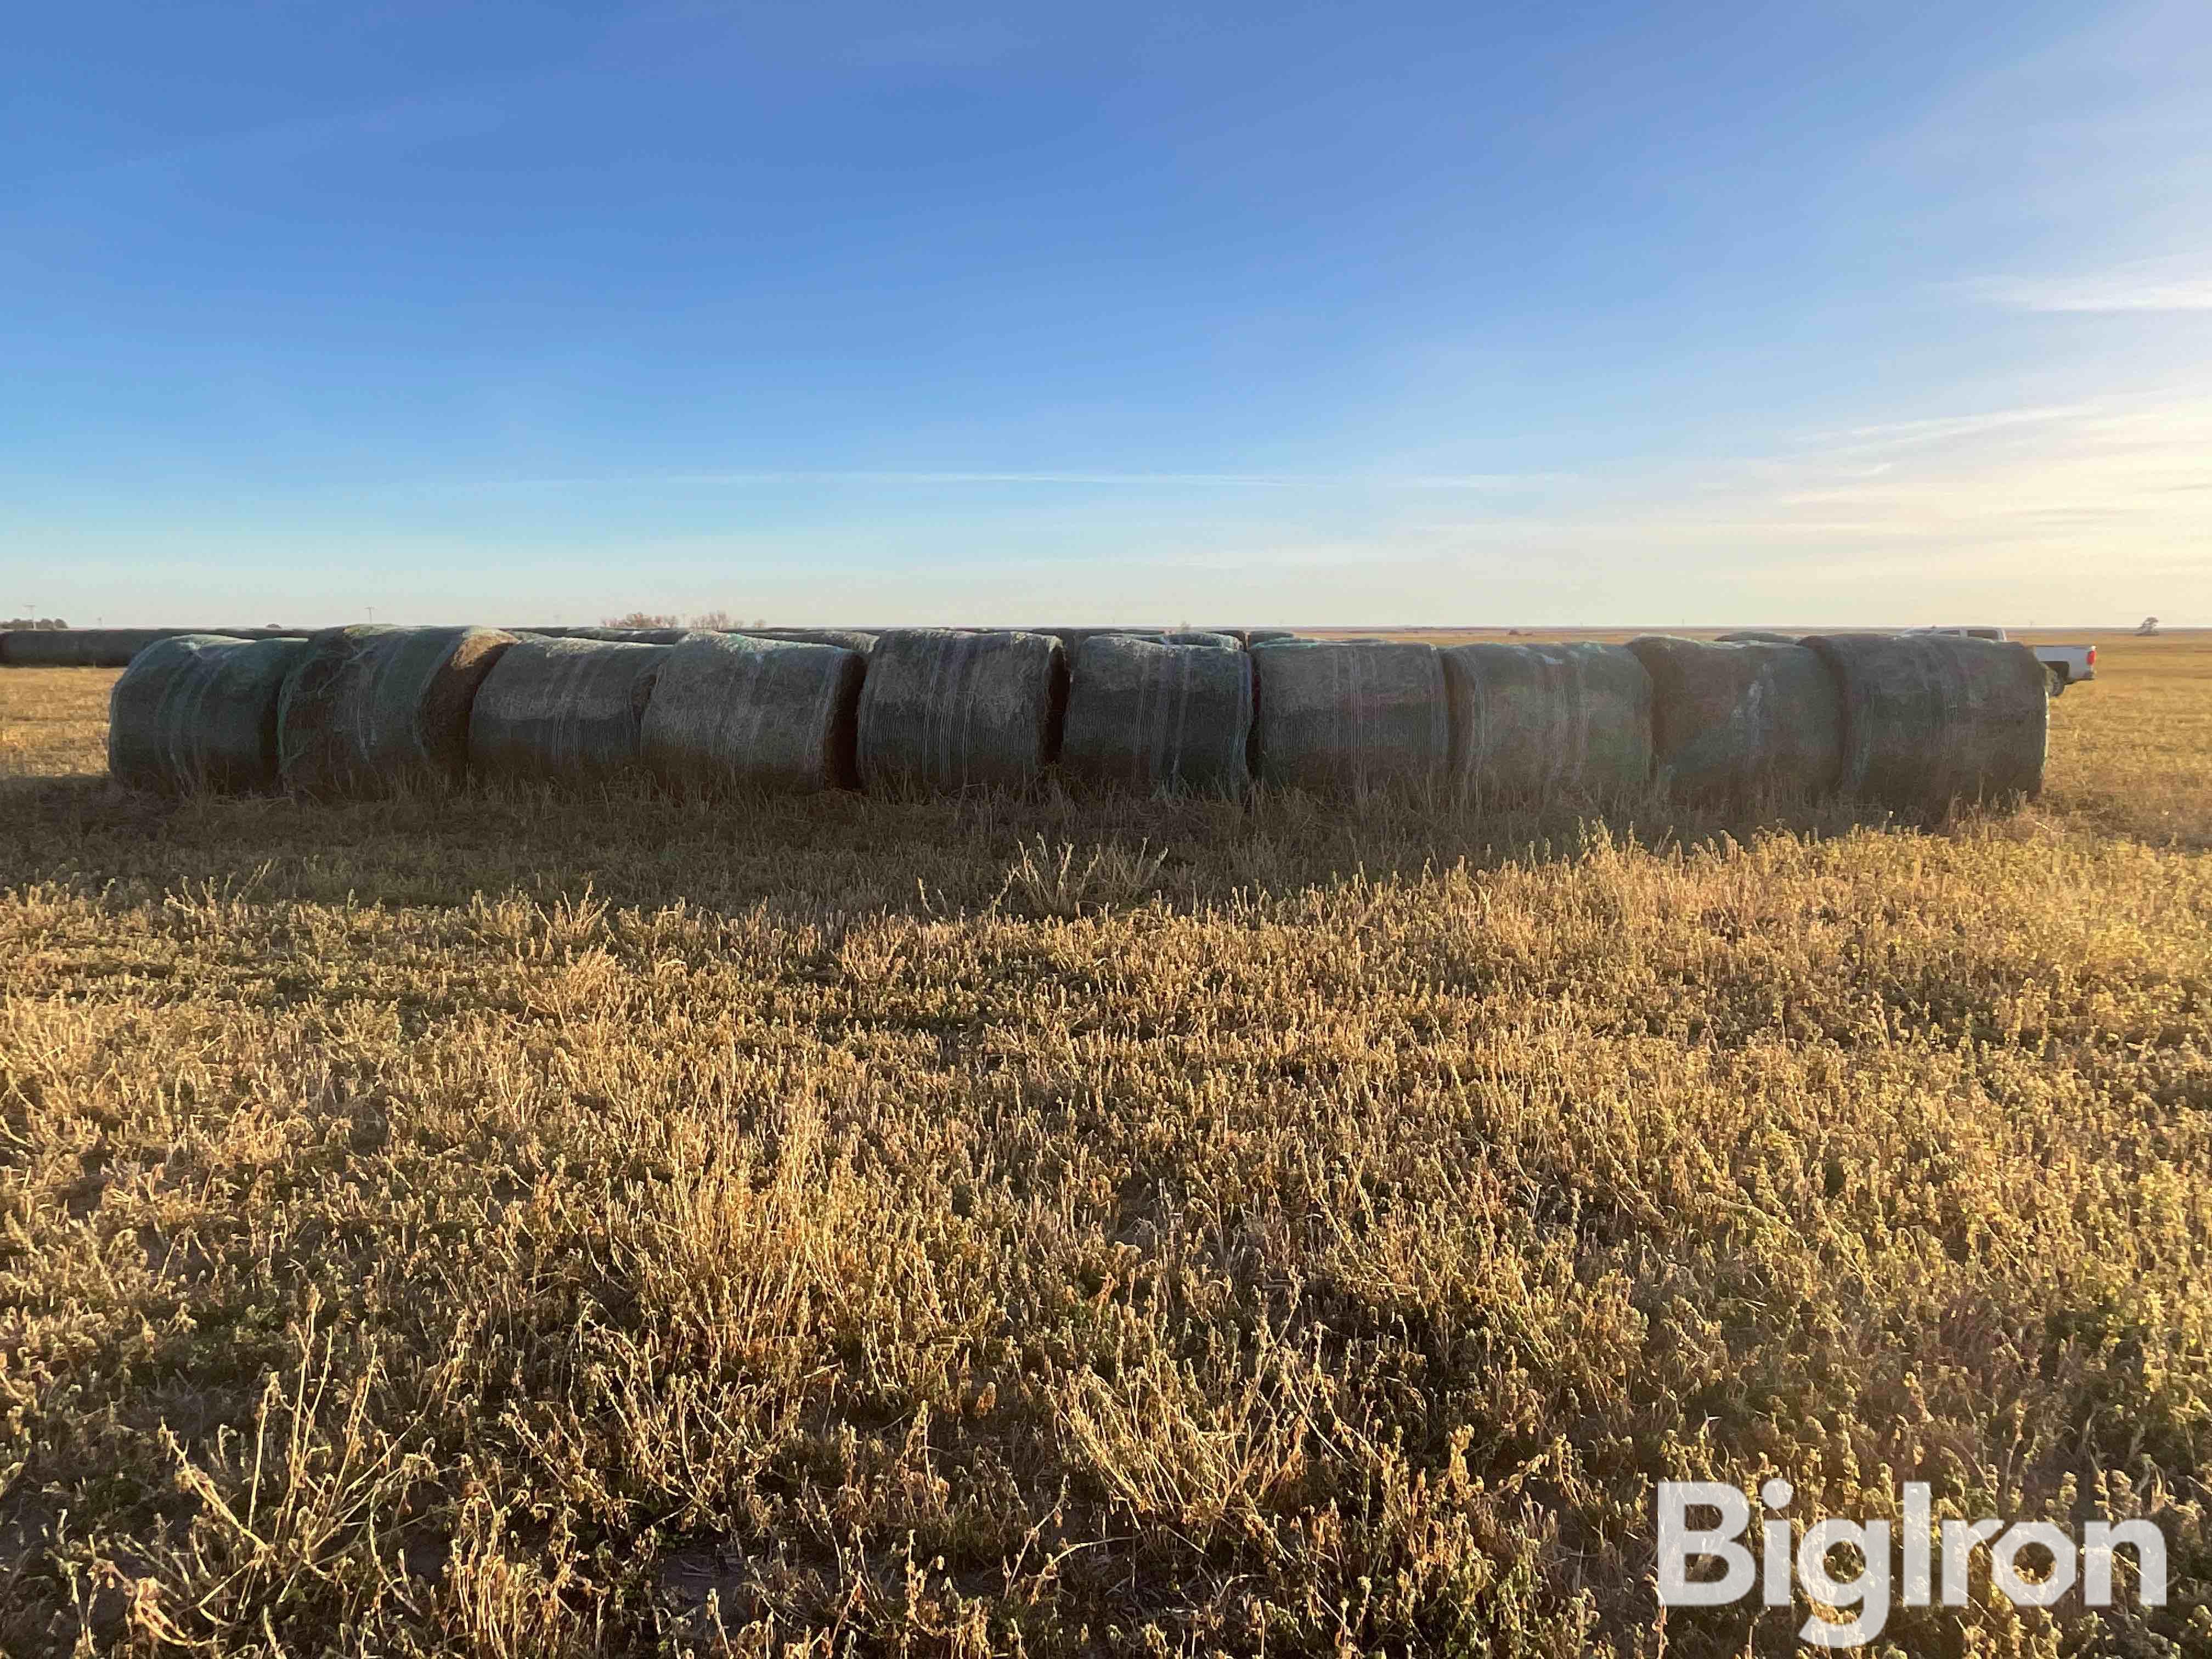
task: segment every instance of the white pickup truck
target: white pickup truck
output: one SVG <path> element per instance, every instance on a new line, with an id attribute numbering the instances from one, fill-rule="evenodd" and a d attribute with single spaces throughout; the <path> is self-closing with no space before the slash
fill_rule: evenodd
<path id="1" fill-rule="evenodd" d="M 2095 678 L 2096 647 L 2035 644 L 2030 647 L 2045 667 L 2051 696 L 2060 696 L 2071 683 Z M 2008 638 L 2003 628 L 1990 627 L 1949 626 L 1921 629 L 1914 631 L 1945 634 L 2002 641 Z"/>

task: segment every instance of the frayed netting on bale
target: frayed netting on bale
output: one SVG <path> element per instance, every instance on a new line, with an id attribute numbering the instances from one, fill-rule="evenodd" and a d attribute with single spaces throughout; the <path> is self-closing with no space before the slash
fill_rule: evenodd
<path id="1" fill-rule="evenodd" d="M 1793 644 L 1718 644 L 1667 636 L 1646 636 L 1629 642 L 1652 679 L 1655 773 L 1662 788 L 1688 799 L 1742 805 L 1816 799 L 1836 788 L 1841 762 L 1841 707 L 1834 679 L 1816 653 Z"/>
<path id="2" fill-rule="evenodd" d="M 1055 758 L 1067 683 L 1066 657 L 1058 639 L 1040 633 L 892 630 L 879 636 L 868 661 L 858 714 L 858 765 L 862 783 L 869 788 L 955 790 L 980 786 L 1018 786 L 1033 780 Z"/>
<path id="3" fill-rule="evenodd" d="M 2047 672 L 2027 645 L 1939 635 L 1827 635 L 1810 636 L 1805 643 L 1827 664 L 1839 689 L 1842 715 L 1842 786 L 1848 793 L 1908 817 L 1933 820 L 1956 803 L 2011 805 L 2039 793 L 2045 766 L 2048 718 Z"/>
<path id="4" fill-rule="evenodd" d="M 1449 725 L 1442 664 L 1435 647 L 1424 643 L 1279 640 L 1255 645 L 1249 654 L 1255 678 L 1253 761 L 1257 779 L 1264 784 L 1334 793 L 1429 782 L 1443 778 L 1449 763 Z"/>
<path id="5" fill-rule="evenodd" d="M 857 713 L 866 660 L 860 653 L 830 644 L 702 633 L 670 648 L 643 722 L 643 754 L 652 771 L 668 781 L 698 787 L 799 793 L 854 786 Z"/>
<path id="6" fill-rule="evenodd" d="M 226 793 L 273 790 L 278 782 L 276 736 L 278 702 L 286 679 L 308 648 L 306 640 L 273 639 L 249 641 L 221 636 L 186 635 L 155 641 L 139 651 L 109 693 L 108 765 L 111 776 L 126 787 L 169 794 L 204 788 Z"/>
<path id="7" fill-rule="evenodd" d="M 278 742 L 280 774 L 285 787 L 312 794 L 377 793 L 404 787 L 458 781 L 465 771 L 471 706 L 481 682 L 517 638 L 503 630 L 465 627 L 411 629 L 382 625 L 354 625 L 315 634 L 287 683 L 280 702 Z"/>
<path id="8" fill-rule="evenodd" d="M 1639 659 L 1625 647 L 1593 644 L 1522 646 L 1476 643 L 1440 649 L 1451 722 L 1451 776 L 1462 799 L 1527 801 L 1553 799 L 1601 800 L 1644 787 L 1652 765 L 1650 678 Z"/>
<path id="9" fill-rule="evenodd" d="M 472 773 L 511 780 L 603 782 L 617 778 L 639 766 L 641 726 L 658 676 L 673 647 L 569 638 L 525 637 L 502 653 L 477 690 L 467 726 L 467 762 Z"/>
<path id="10" fill-rule="evenodd" d="M 1231 641 L 1180 645 L 1136 636 L 1103 635 L 1087 639 L 1073 654 L 1060 755 L 1062 769 L 1081 782 L 1139 790 L 1239 791 L 1248 781 L 1247 754 L 1253 706 L 1251 659 Z"/>

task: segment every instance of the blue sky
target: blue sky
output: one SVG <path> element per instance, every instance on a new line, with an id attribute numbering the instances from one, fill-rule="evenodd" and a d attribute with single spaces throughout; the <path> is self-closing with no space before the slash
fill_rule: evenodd
<path id="1" fill-rule="evenodd" d="M 590 621 L 623 610 L 727 611 L 781 622 L 1541 623 L 2212 622 L 2212 15 L 2201 3 L 1459 6 L 957 10 L 905 5 L 233 4 L 39 8 L 11 21 L 0 103 L 0 610 L 112 622 Z"/>

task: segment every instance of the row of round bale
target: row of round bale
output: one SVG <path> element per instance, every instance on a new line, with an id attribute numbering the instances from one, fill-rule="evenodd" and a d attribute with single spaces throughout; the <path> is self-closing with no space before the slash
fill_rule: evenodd
<path id="1" fill-rule="evenodd" d="M 1239 793 L 1251 784 L 1342 793 L 1412 787 L 1473 805 L 1620 800 L 1656 785 L 1680 799 L 1743 805 L 1845 795 L 1905 816 L 1936 817 L 1960 800 L 2007 804 L 2037 793 L 2044 765 L 2047 707 L 2042 669 L 2027 647 L 1950 635 L 1843 634 L 1708 642 L 1654 635 L 1619 646 L 1309 639 L 1265 630 L 535 630 L 364 625 L 291 638 L 168 636 L 142 648 L 112 690 L 110 770 L 132 787 L 356 795 L 479 777 L 592 785 L 647 774 L 678 786 L 790 792 L 844 788 L 918 793 L 1028 784 L 1053 769 L 1075 782 L 1139 791 Z"/>

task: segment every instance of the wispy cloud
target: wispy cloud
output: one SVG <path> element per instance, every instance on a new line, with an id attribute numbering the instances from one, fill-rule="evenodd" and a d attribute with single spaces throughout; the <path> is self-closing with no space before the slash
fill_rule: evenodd
<path id="1" fill-rule="evenodd" d="M 1491 473 L 1419 475 L 1032 471 L 762 470 L 483 479 L 469 487 L 491 490 L 568 489 L 641 487 L 709 488 L 761 488 L 843 485 L 932 489 L 978 486 L 1059 486 L 1126 489 L 1218 489 L 1233 490 L 1368 489 L 1503 492 L 1563 482 L 1571 475 L 1562 473 Z"/>
<path id="2" fill-rule="evenodd" d="M 2183 262 L 2164 259 L 2124 265 L 2101 271 L 2063 276 L 1990 277 L 1968 284 L 1968 291 L 1985 303 L 2018 311 L 2057 313 L 2169 313 L 2212 311 L 2212 258 Z"/>

